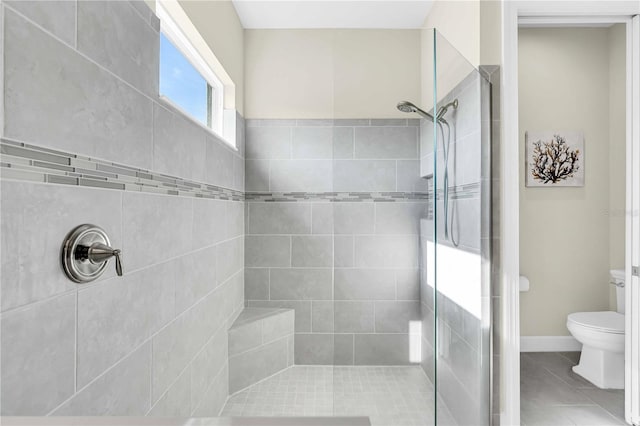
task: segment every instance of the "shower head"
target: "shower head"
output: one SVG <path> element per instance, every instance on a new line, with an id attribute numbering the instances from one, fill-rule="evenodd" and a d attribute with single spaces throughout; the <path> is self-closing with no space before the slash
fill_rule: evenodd
<path id="1" fill-rule="evenodd" d="M 438 121 L 443 120 L 442 118 L 447 112 L 450 107 L 453 107 L 453 109 L 457 109 L 458 105 L 458 100 L 457 98 L 450 102 L 440 108 L 437 114 L 437 117 Z"/>
<path id="2" fill-rule="evenodd" d="M 433 122 L 434 122 L 434 117 L 430 114 L 422 110 L 412 103 L 407 101 L 402 101 L 397 104 L 397 109 L 405 113 L 416 113 Z"/>
<path id="3" fill-rule="evenodd" d="M 407 101 L 402 101 L 397 104 L 397 109 L 401 111 L 402 112 L 407 113 L 416 112 L 417 108 L 416 106 L 411 103 Z"/>

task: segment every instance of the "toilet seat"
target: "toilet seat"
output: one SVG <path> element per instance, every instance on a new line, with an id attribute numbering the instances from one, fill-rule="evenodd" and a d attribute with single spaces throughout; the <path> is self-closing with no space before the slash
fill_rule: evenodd
<path id="1" fill-rule="evenodd" d="M 614 334 L 624 334 L 624 325 L 625 319 L 624 315 L 617 312 L 609 311 L 602 311 L 598 312 L 579 312 L 568 315 L 568 322 L 597 331 Z"/>

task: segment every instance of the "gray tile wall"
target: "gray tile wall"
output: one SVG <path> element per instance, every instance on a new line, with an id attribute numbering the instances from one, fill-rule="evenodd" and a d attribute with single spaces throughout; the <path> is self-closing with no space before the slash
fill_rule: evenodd
<path id="1" fill-rule="evenodd" d="M 491 340 L 490 336 L 491 272 L 491 158 L 490 111 L 491 103 L 490 84 L 475 70 L 440 101 L 442 105 L 456 98 L 460 101 L 457 110 L 450 110 L 446 117 L 451 126 L 448 164 L 450 193 L 449 214 L 450 233 L 460 243 L 456 248 L 444 235 L 444 209 L 443 188 L 445 163 L 443 152 L 448 136 L 448 128 L 437 129 L 437 160 L 436 183 L 438 187 L 436 203 L 437 233 L 437 246 L 473 254 L 473 264 L 457 266 L 475 271 L 480 287 L 469 290 L 482 310 L 473 314 L 463 306 L 463 301 L 451 299 L 439 290 L 434 293 L 431 272 L 426 270 L 427 256 L 434 256 L 433 249 L 427 250 L 427 242 L 433 242 L 434 228 L 433 218 L 422 222 L 421 238 L 423 265 L 421 284 L 421 304 L 423 324 L 423 368 L 429 377 L 437 376 L 438 394 L 457 424 L 489 424 Z M 433 124 L 423 120 L 421 124 L 421 175 L 433 177 L 434 135 Z M 435 279 L 437 288 L 468 286 L 468 283 L 443 282 L 445 275 L 439 272 Z M 435 257 L 437 272 L 451 267 L 442 256 L 444 250 Z M 437 304 L 437 317 L 434 322 L 434 297 Z M 434 371 L 434 358 L 438 358 L 437 371 Z"/>
<path id="2" fill-rule="evenodd" d="M 419 178 L 419 120 L 247 120 L 247 193 L 251 195 L 278 193 L 295 201 L 267 201 L 248 196 L 247 202 L 245 294 L 249 306 L 291 308 L 295 310 L 295 364 L 396 365 L 409 363 L 409 322 L 420 319 L 418 256 L 419 219 L 427 214 L 426 201 L 401 195 L 381 201 L 385 192 L 408 193 L 426 191 L 426 182 Z M 333 202 L 322 197 L 302 196 L 298 192 L 331 192 L 337 200 L 344 194 L 351 200 Z"/>
<path id="3" fill-rule="evenodd" d="M 418 152 L 419 120 L 247 120 L 246 181 L 246 192 L 253 192 L 411 192 L 426 191 L 426 182 L 419 178 L 418 170 L 420 162 Z"/>
<path id="4" fill-rule="evenodd" d="M 23 2 L 4 2 L 4 27 L 5 115 L 4 138 L 98 158 L 238 190 L 244 190 L 243 145 L 236 151 L 215 138 L 211 132 L 180 113 L 158 97 L 158 59 L 159 39 L 156 18 L 145 5 L 127 1 L 95 1 Z M 142 7 L 147 8 L 147 15 L 139 14 Z M 181 144 L 174 143 L 180 137 Z"/>
<path id="5" fill-rule="evenodd" d="M 1 189 L 2 259 L 1 347 L 2 415 L 129 415 L 216 416 L 228 397 L 227 329 L 244 306 L 244 202 L 143 193 L 138 191 L 95 188 L 28 181 L 30 174 L 17 174 L 3 162 Z M 38 2 L 8 1 L 0 5 L 3 22 L 4 75 L 6 80 L 4 136 L 11 141 L 90 157 L 244 192 L 244 122 L 238 118 L 238 151 L 232 149 L 207 130 L 179 113 L 158 98 L 158 20 L 143 2 L 80 1 Z M 114 246 L 123 248 L 124 277 L 115 277 L 112 261 L 103 277 L 87 285 L 76 285 L 65 277 L 59 265 L 60 244 L 70 229 L 83 223 L 94 223 L 106 229 Z"/>

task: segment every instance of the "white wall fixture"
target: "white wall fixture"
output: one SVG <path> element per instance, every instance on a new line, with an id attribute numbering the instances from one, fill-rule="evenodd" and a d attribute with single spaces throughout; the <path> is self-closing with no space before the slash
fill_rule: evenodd
<path id="1" fill-rule="evenodd" d="M 549 187 L 584 186 L 585 167 L 584 156 L 584 137 L 581 132 L 535 131 L 526 133 L 525 141 L 526 147 L 526 187 Z"/>
<path id="2" fill-rule="evenodd" d="M 528 292 L 530 288 L 530 283 L 529 279 L 525 276 L 522 276 L 522 274 L 519 278 L 519 288 L 520 292 Z"/>

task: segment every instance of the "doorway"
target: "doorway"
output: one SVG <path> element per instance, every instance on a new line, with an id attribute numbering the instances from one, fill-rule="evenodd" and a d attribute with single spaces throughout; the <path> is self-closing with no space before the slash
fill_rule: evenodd
<path id="1" fill-rule="evenodd" d="M 503 99 L 504 140 L 513 142 L 504 144 L 501 158 L 503 176 L 516 176 L 520 178 L 502 182 L 502 234 L 511 236 L 502 243 L 502 271 L 503 311 L 501 331 L 502 362 L 501 367 L 501 424 L 520 424 L 520 382 L 520 350 L 521 346 L 520 323 L 521 313 L 519 283 L 520 269 L 520 179 L 525 179 L 519 170 L 522 166 L 520 151 L 524 149 L 518 117 L 519 113 L 518 71 L 518 24 L 551 24 L 558 27 L 591 25 L 596 24 L 624 24 L 627 44 L 626 52 L 625 92 L 627 96 L 625 111 L 627 122 L 625 132 L 626 176 L 625 212 L 624 216 L 625 226 L 625 270 L 624 275 L 626 283 L 625 350 L 627 361 L 625 375 L 625 422 L 638 424 L 640 420 L 638 389 L 638 372 L 638 311 L 629 307 L 638 305 L 637 276 L 632 273 L 633 266 L 638 264 L 638 216 L 634 213 L 638 204 L 639 190 L 637 170 L 640 163 L 638 111 L 640 107 L 639 72 L 639 60 L 640 54 L 638 20 L 640 5 L 636 2 L 576 2 L 568 3 L 554 2 L 514 2 L 505 2 L 503 17 L 503 46 L 504 60 Z"/>
<path id="2" fill-rule="evenodd" d="M 519 59 L 520 193 L 520 273 L 525 284 L 520 290 L 521 378 L 521 420 L 523 424 L 544 424 L 563 425 L 580 424 L 617 425 L 624 423 L 624 294 L 618 304 L 615 293 L 624 292 L 625 232 L 625 25 L 612 23 L 575 27 L 550 27 L 544 24 L 519 25 Z"/>

